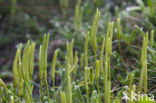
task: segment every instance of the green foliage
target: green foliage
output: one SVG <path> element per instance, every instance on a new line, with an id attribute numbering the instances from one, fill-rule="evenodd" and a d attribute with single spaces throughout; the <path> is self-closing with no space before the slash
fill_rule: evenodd
<path id="1" fill-rule="evenodd" d="M 141 8 L 143 11 L 145 7 L 143 1 L 141 0 L 137 0 L 137 2 Z"/>

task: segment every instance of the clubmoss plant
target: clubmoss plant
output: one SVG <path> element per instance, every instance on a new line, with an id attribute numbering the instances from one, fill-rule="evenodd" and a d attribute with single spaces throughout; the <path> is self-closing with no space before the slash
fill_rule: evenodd
<path id="1" fill-rule="evenodd" d="M 84 53 L 82 53 L 80 59 L 80 68 L 82 69 L 84 65 Z"/>
<path id="2" fill-rule="evenodd" d="M 88 65 L 88 45 L 89 31 L 85 36 L 85 41 L 84 54 L 84 78 L 86 93 L 87 103 L 89 103 L 89 96 L 88 83 L 88 74 L 87 73 L 89 68 Z M 89 79 L 91 80 L 91 86 L 93 90 L 93 79 Z M 90 77 L 92 77 L 92 75 L 93 71 L 91 72 L 90 73 Z"/>
<path id="3" fill-rule="evenodd" d="M 148 73 L 147 66 L 147 54 L 148 40 L 148 33 L 147 31 L 146 35 L 143 40 L 143 43 L 141 55 L 141 63 L 142 67 L 141 72 L 139 83 L 139 87 L 140 93 L 142 91 L 142 87 L 144 84 L 144 93 L 147 94 L 147 71 Z"/>
<path id="4" fill-rule="evenodd" d="M 49 41 L 49 36 L 51 35 L 47 34 L 49 35 L 44 35 L 44 37 L 42 45 L 42 53 L 43 67 L 44 81 L 46 84 L 47 80 L 47 53 Z"/>
<path id="5" fill-rule="evenodd" d="M 152 47 L 154 44 L 154 30 L 152 30 L 150 34 L 150 43 Z"/>
<path id="6" fill-rule="evenodd" d="M 87 103 L 89 103 L 89 95 L 88 82 L 88 73 L 90 68 L 89 67 L 85 67 L 84 70 L 84 81 L 86 92 Z"/>
<path id="7" fill-rule="evenodd" d="M 121 26 L 121 22 L 120 18 L 117 18 L 117 34 L 118 46 L 119 53 L 122 54 L 121 49 L 121 31 L 122 33 Z"/>
<path id="8" fill-rule="evenodd" d="M 92 26 L 90 32 L 90 36 L 89 40 L 90 38 L 90 43 L 92 46 L 94 52 L 95 60 L 96 62 L 97 56 L 96 52 L 97 50 L 97 38 L 96 40 L 98 27 L 100 17 L 100 13 L 98 9 L 97 8 L 96 12 Z"/>
<path id="9" fill-rule="evenodd" d="M 110 35 L 109 48 L 109 58 L 108 62 L 109 66 L 109 79 L 111 83 L 111 74 L 110 61 L 112 53 L 112 41 L 114 28 L 114 22 L 111 22 L 110 29 L 110 33 L 109 37 Z"/>
<path id="10" fill-rule="evenodd" d="M 70 76 L 73 70 L 72 68 L 71 70 L 73 63 L 73 48 L 74 40 L 71 40 L 73 41 L 69 44 L 67 41 L 67 51 L 66 64 L 66 73 L 67 87 L 66 85 L 67 89 L 67 93 L 66 91 L 67 97 L 67 101 L 68 103 L 72 103 L 72 92 L 71 88 L 72 90 L 71 80 L 71 76 Z"/>
<path id="11" fill-rule="evenodd" d="M 22 44 L 20 44 L 19 48 L 17 50 L 16 55 L 14 59 L 13 66 L 13 78 L 14 76 L 13 80 L 13 84 L 15 89 L 20 86 L 17 84 L 19 84 L 18 79 L 19 81 L 19 74 L 18 73 L 19 69 L 19 65 L 21 65 L 21 61 L 19 61 L 19 58 L 22 58 L 20 57 L 21 55 Z M 20 71 L 21 71 L 21 70 L 20 69 Z"/>
<path id="12" fill-rule="evenodd" d="M 65 87 L 67 87 L 66 91 L 67 89 L 66 95 L 67 93 L 67 101 L 68 103 L 72 103 L 72 90 L 71 77 L 71 73 L 76 72 L 77 65 L 78 61 L 77 52 L 75 52 L 75 60 L 73 57 L 73 49 L 74 41 L 73 39 L 71 43 L 68 43 L 67 41 L 67 50 L 66 65 L 66 74 L 67 86 Z"/>
<path id="13" fill-rule="evenodd" d="M 32 42 L 30 45 L 30 41 L 28 41 L 24 49 L 23 54 L 24 55 L 21 55 L 22 49 L 22 45 L 21 43 L 16 53 L 15 60 L 14 58 L 13 69 L 14 81 L 14 85 L 15 91 L 14 89 L 15 93 L 18 89 L 18 93 L 19 97 L 22 96 L 25 100 L 27 102 L 32 102 L 32 97 L 33 85 L 30 84 L 32 83 L 28 83 L 32 80 L 34 64 L 34 58 L 35 46 L 36 44 Z"/>
<path id="14" fill-rule="evenodd" d="M 99 103 L 98 100 L 99 102 L 98 98 L 98 95 L 96 90 L 95 89 L 92 93 L 91 99 L 91 103 Z"/>
<path id="15" fill-rule="evenodd" d="M 67 45 L 67 58 L 69 58 L 69 68 L 70 66 L 69 74 L 70 74 L 74 73 L 75 75 L 77 68 L 78 60 L 77 51 L 75 51 L 75 55 L 73 58 L 73 52 L 74 38 L 70 44 L 68 42 Z"/>
<path id="16" fill-rule="evenodd" d="M 19 88 L 19 95 L 20 97 L 23 93 L 23 78 L 22 73 L 23 75 L 22 70 L 22 65 L 21 56 L 22 44 L 20 44 L 20 45 L 16 53 L 16 54 L 13 65 L 13 73 L 14 79 L 13 80 L 14 84 L 14 88 L 15 90 L 14 91 L 18 90 L 16 89 Z"/>
<path id="17" fill-rule="evenodd" d="M 76 5 L 75 8 L 75 13 L 74 26 L 75 30 L 78 31 L 81 29 L 82 23 L 83 11 L 83 7 L 79 6 L 81 5 L 81 0 L 78 0 Z"/>
<path id="18" fill-rule="evenodd" d="M 72 77 L 68 76 L 68 91 L 69 93 L 68 98 L 68 102 L 71 103 L 72 103 L 72 91 L 71 78 Z"/>
<path id="19" fill-rule="evenodd" d="M 110 96 L 109 87 L 108 73 L 108 64 L 109 63 L 105 62 L 105 71 L 104 75 L 105 73 L 104 84 L 104 100 L 106 103 L 110 103 L 110 99 L 109 96 L 110 98 L 109 94 Z"/>
<path id="20" fill-rule="evenodd" d="M 48 102 L 50 102 L 50 97 L 48 84 L 47 79 L 47 53 L 49 41 L 49 36 L 51 35 L 47 34 L 49 35 L 45 35 L 43 41 L 43 45 L 42 43 L 43 47 L 42 51 L 43 50 L 42 52 L 43 54 L 42 53 L 43 60 L 43 64 L 44 62 L 43 67 L 44 80 L 47 90 Z"/>
<path id="21" fill-rule="evenodd" d="M 40 85 L 41 85 L 40 88 L 40 101 L 41 101 L 43 93 L 42 94 L 43 89 L 42 91 L 43 85 L 43 80 L 42 82 L 43 76 L 43 69 L 42 71 L 43 67 L 42 69 L 43 64 L 41 63 L 43 63 L 42 60 L 42 46 L 40 46 L 39 55 L 39 73 Z"/>
<path id="22" fill-rule="evenodd" d="M 67 57 L 68 55 L 70 65 L 73 65 L 73 51 L 74 39 L 73 39 L 70 44 L 68 42 L 67 45 Z"/>
<path id="23" fill-rule="evenodd" d="M 97 40 L 98 24 L 100 17 L 100 13 L 97 9 L 93 24 L 89 32 L 87 32 L 84 38 L 84 49 L 83 53 L 76 51 L 77 47 L 74 44 L 74 38 L 71 42 L 67 42 L 66 49 L 66 54 L 65 58 L 66 62 L 62 62 L 62 58 L 59 63 L 57 60 L 58 52 L 58 48 L 54 53 L 53 59 L 51 65 L 51 75 L 52 81 L 53 86 L 48 85 L 47 69 L 49 67 L 47 59 L 47 55 L 49 40 L 49 34 L 44 36 L 42 44 L 39 49 L 39 77 L 40 85 L 33 82 L 34 66 L 34 59 L 35 49 L 36 43 L 29 41 L 24 45 L 20 44 L 17 50 L 16 55 L 14 59 L 13 66 L 13 86 L 9 83 L 5 84 L 0 77 L 0 102 L 5 103 L 11 102 L 12 103 L 31 103 L 38 102 L 39 95 L 40 97 L 39 103 L 45 102 L 52 103 L 50 102 L 59 103 L 57 102 L 66 103 L 85 103 L 83 102 L 92 103 L 122 103 L 122 94 L 124 90 L 132 100 L 131 90 L 135 93 L 139 92 L 140 93 L 144 92 L 146 95 L 147 91 L 147 82 L 148 78 L 147 61 L 148 37 L 148 33 L 145 34 L 139 27 L 139 30 L 144 38 L 143 41 L 141 56 L 141 73 L 139 81 L 138 87 L 135 86 L 134 78 L 138 72 L 133 72 L 133 71 L 128 74 L 127 78 L 123 79 L 122 76 L 117 75 L 117 79 L 113 78 L 112 74 L 116 73 L 116 70 L 119 71 L 123 69 L 118 69 L 119 64 L 124 64 L 117 60 L 117 65 L 111 60 L 118 59 L 118 52 L 112 52 L 112 42 L 113 38 L 114 26 L 114 22 L 109 22 L 107 29 L 106 35 L 101 42 L 100 46 L 97 45 L 101 38 L 100 36 Z M 120 46 L 120 37 L 122 33 L 121 28 L 120 20 L 118 17 L 117 22 L 117 35 L 119 50 L 119 53 L 121 49 Z M 152 45 L 152 49 L 154 49 L 154 31 L 155 30 L 151 31 L 150 39 L 149 43 Z M 56 74 L 61 76 L 61 81 L 60 85 L 56 88 L 55 81 Z M 40 93 L 34 94 L 33 92 L 35 85 L 40 89 Z M 128 40 L 128 47 L 132 43 L 134 35 Z M 129 89 L 121 88 L 120 90 L 120 86 L 124 86 L 128 84 Z M 154 67 L 149 61 L 149 67 Z M 59 72 L 55 71 L 57 65 Z M 128 100 L 128 103 L 135 103 L 133 102 Z M 111 59 L 112 55 L 116 57 Z M 115 82 L 111 83 L 112 79 Z M 122 68 L 126 66 L 121 65 Z M 89 47 L 89 46 L 91 46 L 91 51 Z M 79 56 L 81 57 L 79 62 Z M 117 82 L 120 82 L 119 86 Z M 102 99 L 101 96 L 105 96 Z M 93 50 L 93 55 L 91 54 Z M 52 92 L 49 90 L 54 90 Z M 63 2 L 67 2 L 60 0 Z M 33 98 L 35 95 L 35 99 Z M 113 92 L 115 95 L 114 97 Z M 113 49 L 116 50 L 116 48 Z"/>
<path id="24" fill-rule="evenodd" d="M 136 93 L 135 92 L 134 90 L 133 92 L 133 85 L 134 77 L 134 73 L 130 73 L 132 74 L 129 74 L 129 79 L 128 92 L 130 100 L 129 99 L 128 103 L 133 103 L 135 102 L 131 101 L 133 99 L 131 91 L 132 92 Z"/>
<path id="25" fill-rule="evenodd" d="M 11 103 L 14 103 L 14 97 L 12 96 L 10 97 Z"/>
<path id="26" fill-rule="evenodd" d="M 85 100 L 82 93 L 82 90 L 81 90 L 79 85 L 75 85 L 75 89 L 74 87 L 75 91 L 76 96 L 75 94 L 76 98 L 77 96 L 78 101 L 82 102 L 80 103 L 85 103 Z"/>
<path id="27" fill-rule="evenodd" d="M 22 65 L 22 70 L 23 80 L 27 82 L 28 82 L 29 78 L 29 73 L 28 66 L 29 68 L 28 63 L 29 62 L 28 55 L 29 49 L 30 41 L 28 41 L 24 49 L 21 63 Z"/>
<path id="28" fill-rule="evenodd" d="M 34 58 L 35 48 L 36 44 L 34 43 L 32 43 L 29 49 L 30 49 L 29 52 L 29 57 L 30 55 L 29 64 L 30 62 L 29 67 L 30 71 L 29 69 L 30 73 L 29 71 L 30 80 L 32 80 L 33 76 L 34 68 Z"/>
<path id="29" fill-rule="evenodd" d="M 56 98 L 55 94 L 56 96 L 55 91 L 55 70 L 57 58 L 58 52 L 58 50 L 56 50 L 54 54 L 54 55 L 51 66 L 51 75 L 53 83 L 54 94 L 54 98 Z"/>
<path id="30" fill-rule="evenodd" d="M 78 60 L 78 56 L 77 51 L 75 51 L 74 62 L 73 67 L 72 68 L 74 76 L 73 74 L 74 81 L 75 80 L 77 69 Z"/>
<path id="31" fill-rule="evenodd" d="M 33 77 L 34 67 L 34 58 L 35 46 L 36 44 L 32 42 L 28 47 L 28 49 L 26 45 L 25 49 L 26 47 L 28 50 L 25 56 L 24 56 L 24 52 L 23 55 L 24 57 L 22 57 L 22 64 L 24 64 L 25 65 L 26 66 L 21 69 L 25 70 L 23 69 L 26 68 L 25 69 L 28 68 L 27 72 L 28 70 L 28 74 L 25 74 L 27 78 L 27 79 L 23 81 L 25 82 L 27 82 L 28 79 L 28 84 L 26 83 L 27 91 L 29 96 L 25 95 L 25 98 L 28 97 L 27 100 L 28 101 L 30 102 L 30 99 L 32 103 L 33 100 L 32 99 L 33 85 L 30 83 L 29 82 L 31 82 Z M 28 65 L 27 67 L 26 64 L 23 63 L 25 62 L 26 59 Z M 27 61 L 26 57 L 27 58 L 29 59 Z"/>
<path id="32" fill-rule="evenodd" d="M 99 79 L 100 75 L 100 60 L 97 60 L 95 66 L 95 70 L 96 78 Z"/>
<path id="33" fill-rule="evenodd" d="M 112 50 L 112 43 L 113 31 L 113 27 L 114 23 L 109 22 L 106 36 L 105 47 L 105 60 L 104 64 L 105 62 L 104 77 L 104 100 L 106 103 L 110 103 L 111 101 L 111 97 L 110 99 L 111 95 L 110 97 L 111 91 L 110 93 L 111 89 L 111 74 L 110 61 Z"/>
<path id="34" fill-rule="evenodd" d="M 104 76 L 103 63 L 103 56 L 104 58 L 103 54 L 104 56 L 105 43 L 105 38 L 103 38 L 101 50 L 100 57 L 100 63 L 101 67 L 100 65 L 101 71 L 101 73 L 104 78 Z"/>
<path id="35" fill-rule="evenodd" d="M 22 58 L 22 66 L 19 67 L 22 67 L 22 71 L 21 75 L 23 72 L 24 87 L 23 93 L 24 92 L 25 92 L 24 97 L 27 102 L 31 102 L 33 101 L 32 99 L 33 85 L 29 82 L 33 80 L 32 79 L 34 68 L 34 58 L 35 46 L 36 44 L 32 42 L 31 44 L 30 44 L 29 40 L 25 48 L 24 49 L 23 55 Z M 20 79 L 18 79 L 22 82 L 22 78 L 21 81 Z M 22 87 L 22 84 L 21 85 Z"/>
<path id="36" fill-rule="evenodd" d="M 62 103 L 67 103 L 66 100 L 66 95 L 64 91 L 62 92 L 60 92 L 61 102 Z"/>
<path id="37" fill-rule="evenodd" d="M 90 91 L 93 91 L 94 89 L 94 80 L 95 74 L 94 76 L 94 71 L 93 67 L 90 67 L 89 76 L 89 81 L 91 86 Z"/>
<path id="38" fill-rule="evenodd" d="M 101 103 L 100 90 L 99 82 L 100 72 L 100 68 L 101 70 L 100 66 L 100 62 L 101 61 L 97 60 L 95 66 L 95 71 L 97 83 L 97 86 L 99 98 L 99 103 Z"/>
<path id="39" fill-rule="evenodd" d="M 41 92 L 40 90 L 41 94 L 41 98 L 42 96 L 42 87 L 45 83 L 47 90 L 48 102 L 50 102 L 49 87 L 48 88 L 47 75 L 47 53 L 49 41 L 49 36 L 51 35 L 47 34 L 49 35 L 44 35 L 43 42 L 42 41 L 42 46 L 40 46 L 39 59 L 39 64 L 40 62 L 39 67 L 39 74 L 41 86 Z M 43 78 L 43 82 L 42 80 Z"/>

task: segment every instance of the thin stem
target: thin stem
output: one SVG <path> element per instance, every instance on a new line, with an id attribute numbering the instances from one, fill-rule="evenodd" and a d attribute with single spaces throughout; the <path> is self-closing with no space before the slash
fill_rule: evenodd
<path id="1" fill-rule="evenodd" d="M 97 78 L 97 86 L 99 98 L 99 103 L 101 103 L 101 98 L 100 93 L 99 82 L 99 78 Z"/>
<path id="2" fill-rule="evenodd" d="M 46 83 L 47 93 L 48 99 L 48 103 L 50 103 L 50 98 L 48 85 L 47 79 L 45 82 Z"/>
<path id="3" fill-rule="evenodd" d="M 110 62 L 111 57 L 110 55 L 108 62 L 109 74 L 109 81 L 111 81 L 111 75 Z"/>
<path id="4" fill-rule="evenodd" d="M 43 85 L 42 81 L 40 81 L 41 85 L 40 92 L 40 103 L 42 101 L 43 89 Z"/>
<path id="5" fill-rule="evenodd" d="M 94 50 L 95 62 L 97 61 L 97 55 L 96 50 Z"/>
<path id="6" fill-rule="evenodd" d="M 56 100 L 56 96 L 55 87 L 55 78 L 53 78 L 53 82 L 54 94 L 54 102 Z"/>

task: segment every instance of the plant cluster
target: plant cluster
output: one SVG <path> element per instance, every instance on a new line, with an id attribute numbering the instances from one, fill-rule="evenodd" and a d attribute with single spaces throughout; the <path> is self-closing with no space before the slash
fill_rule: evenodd
<path id="1" fill-rule="evenodd" d="M 36 43 L 28 41 L 24 47 L 21 43 L 17 50 L 15 58 L 13 64 L 13 86 L 7 86 L 0 78 L 0 101 L 6 103 L 30 103 L 37 102 L 60 103 L 58 102 L 65 103 L 110 103 L 122 103 L 122 91 L 127 92 L 129 98 L 132 98 L 131 91 L 135 93 L 141 92 L 147 94 L 148 92 L 148 66 L 147 68 L 148 59 L 147 58 L 148 52 L 147 52 L 149 44 L 152 48 L 154 44 L 154 31 L 151 31 L 150 40 L 148 40 L 149 36 L 147 31 L 146 35 L 143 31 L 141 31 L 143 38 L 140 61 L 141 65 L 140 76 L 139 83 L 134 82 L 134 78 L 137 73 L 135 72 L 129 71 L 128 80 L 127 84 L 129 88 L 127 89 L 123 88 L 114 93 L 113 85 L 114 81 L 114 76 L 112 76 L 112 71 L 113 71 L 111 63 L 111 58 L 113 54 L 113 37 L 115 29 L 117 29 L 118 51 L 122 54 L 121 49 L 122 51 L 121 44 L 121 38 L 122 34 L 120 20 L 118 17 L 117 23 L 111 22 L 109 21 L 106 34 L 102 39 L 100 43 L 98 41 L 98 29 L 100 18 L 100 12 L 97 8 L 93 23 L 90 29 L 86 34 L 84 38 L 84 47 L 79 60 L 79 51 L 74 50 L 74 39 L 66 44 L 65 69 L 61 69 L 60 71 L 61 80 L 61 84 L 58 86 L 55 85 L 55 78 L 57 62 L 57 58 L 59 55 L 59 50 L 57 49 L 54 53 L 51 65 L 51 73 L 48 72 L 49 68 L 47 58 L 48 60 L 48 49 L 50 34 L 44 35 L 42 44 L 39 49 L 39 61 L 38 65 L 39 77 L 40 84 L 39 85 L 40 90 L 39 91 L 39 96 L 33 94 L 34 84 L 33 80 L 34 68 L 34 59 L 35 49 Z M 80 9 L 80 1 L 75 8 L 77 8 L 76 13 L 76 22 L 75 26 L 79 28 L 81 24 L 82 20 L 79 20 L 78 15 L 83 13 Z M 51 78 L 53 86 L 48 85 L 48 74 L 51 74 Z M 133 34 L 128 42 L 129 46 L 133 41 L 134 35 Z M 91 53 L 88 51 L 93 52 L 93 58 L 92 62 L 90 59 Z M 127 101 L 130 103 L 138 103 L 130 100 L 131 99 Z M 153 54 L 151 53 L 152 60 L 155 57 L 152 57 Z M 41 98 L 36 100 L 35 98 Z M 126 86 L 126 84 L 123 85 Z"/>

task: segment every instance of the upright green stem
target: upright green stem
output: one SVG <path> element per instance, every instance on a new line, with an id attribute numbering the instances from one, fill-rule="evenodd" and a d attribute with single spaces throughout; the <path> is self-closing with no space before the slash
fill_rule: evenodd
<path id="1" fill-rule="evenodd" d="M 84 77 L 85 85 L 86 91 L 87 103 L 89 103 L 89 97 L 88 84 L 88 76 L 87 72 L 88 74 L 88 69 L 90 68 L 86 67 L 85 66 Z"/>
<path id="2" fill-rule="evenodd" d="M 67 87 L 67 96 L 68 100 L 67 98 L 68 103 L 72 103 L 72 88 L 70 74 L 70 69 L 71 63 L 70 65 L 71 61 L 71 55 L 73 55 L 71 52 L 71 51 L 73 47 L 73 41 L 70 45 L 67 41 L 67 56 L 66 60 L 67 58 L 66 63 L 66 73 Z M 73 61 L 73 58 L 72 59 Z"/>
<path id="3" fill-rule="evenodd" d="M 141 63 L 142 67 L 140 76 L 139 85 L 139 89 L 140 93 L 142 90 L 143 84 L 144 86 L 144 93 L 147 94 L 147 81 L 148 83 L 147 79 L 148 81 L 147 76 L 147 71 L 148 73 L 147 68 L 147 54 L 148 40 L 148 33 L 147 31 L 146 35 L 143 40 L 143 43 L 141 57 Z"/>
<path id="4" fill-rule="evenodd" d="M 89 33 L 87 33 L 85 37 L 85 42 L 84 55 L 84 67 L 88 67 L 88 37 Z"/>
<path id="5" fill-rule="evenodd" d="M 120 38 L 121 32 L 121 23 L 120 18 L 117 18 L 117 34 L 118 44 L 118 48 L 120 55 L 122 54 L 121 49 L 120 40 L 121 42 Z"/>
<path id="6" fill-rule="evenodd" d="M 109 75 L 109 80 L 111 83 L 111 74 L 110 61 L 111 57 L 110 55 L 108 62 Z"/>
<path id="7" fill-rule="evenodd" d="M 40 90 L 40 103 L 42 101 L 43 91 L 43 85 L 42 81 L 40 81 L 41 85 Z"/>
<path id="8" fill-rule="evenodd" d="M 49 103 L 50 103 L 50 99 L 49 90 L 47 79 L 45 82 L 47 90 L 48 102 Z"/>
<path id="9" fill-rule="evenodd" d="M 95 62 L 97 61 L 97 55 L 96 50 L 94 50 Z"/>
<path id="10" fill-rule="evenodd" d="M 99 82 L 100 75 L 100 71 L 101 67 L 100 69 L 101 64 L 99 60 L 95 61 L 95 72 L 96 76 L 97 86 L 99 98 L 99 103 L 101 103 L 100 91 Z"/>
<path id="11" fill-rule="evenodd" d="M 154 44 L 154 30 L 152 30 L 150 34 L 150 43 L 152 47 Z"/>
<path id="12" fill-rule="evenodd" d="M 56 100 L 55 87 L 55 71 L 56 63 L 58 52 L 58 50 L 56 50 L 54 54 L 51 66 L 51 75 L 53 84 L 54 92 L 54 102 Z"/>
<path id="13" fill-rule="evenodd" d="M 94 80 L 93 76 L 94 78 L 93 69 L 91 66 L 90 71 L 89 75 L 90 73 L 89 78 L 90 78 L 91 90 L 92 92 L 94 89 L 94 82 L 93 78 Z"/>
<path id="14" fill-rule="evenodd" d="M 99 79 L 98 77 L 97 80 L 97 86 L 99 97 L 99 103 L 101 103 L 101 99 L 100 92 Z"/>
<path id="15" fill-rule="evenodd" d="M 54 94 L 54 102 L 56 100 L 56 96 L 55 85 L 55 78 L 53 78 L 53 82 Z"/>

